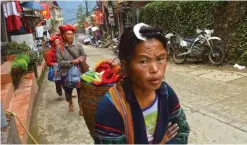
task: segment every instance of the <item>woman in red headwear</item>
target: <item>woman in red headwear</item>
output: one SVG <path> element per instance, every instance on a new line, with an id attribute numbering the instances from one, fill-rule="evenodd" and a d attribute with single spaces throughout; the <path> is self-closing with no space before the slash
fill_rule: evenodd
<path id="1" fill-rule="evenodd" d="M 58 71 L 59 67 L 57 62 L 56 51 L 57 48 L 63 47 L 63 45 L 62 38 L 59 36 L 52 36 L 50 39 L 51 44 L 51 48 L 47 53 L 46 57 L 46 62 L 49 67 L 53 67 L 56 71 L 55 70 L 56 74 L 54 75 L 59 76 Z M 56 81 L 55 80 L 56 91 L 59 96 L 60 101 L 61 100 L 63 99 L 62 94 L 62 81 L 60 80 Z"/>
<path id="2" fill-rule="evenodd" d="M 61 67 L 62 75 L 63 76 L 62 79 L 65 80 L 68 70 L 73 66 L 80 66 L 80 62 L 81 63 L 86 61 L 86 54 L 82 46 L 83 45 L 79 43 L 74 41 L 74 34 L 76 30 L 77 29 L 73 26 L 69 25 L 63 25 L 59 27 L 61 35 L 63 39 L 64 43 L 64 47 L 61 47 L 61 49 L 57 49 L 57 54 L 58 62 Z M 65 91 L 66 100 L 69 104 L 69 111 L 73 113 L 74 109 L 72 98 L 72 92 L 75 87 L 69 87 L 65 85 L 65 82 L 63 87 Z M 78 99 L 78 103 L 80 107 L 80 112 L 79 110 L 80 115 L 84 115 L 83 114 L 80 101 L 80 88 L 76 88 L 77 92 Z"/>

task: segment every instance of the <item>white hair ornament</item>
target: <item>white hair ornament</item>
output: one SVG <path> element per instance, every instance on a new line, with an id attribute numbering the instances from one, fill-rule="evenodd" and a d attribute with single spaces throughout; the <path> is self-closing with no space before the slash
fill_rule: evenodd
<path id="1" fill-rule="evenodd" d="M 145 41 L 147 40 L 147 38 L 142 36 L 142 34 L 140 32 L 141 27 L 145 26 L 148 27 L 150 26 L 148 25 L 143 23 L 139 23 L 135 25 L 133 29 L 135 36 L 139 39 Z"/>

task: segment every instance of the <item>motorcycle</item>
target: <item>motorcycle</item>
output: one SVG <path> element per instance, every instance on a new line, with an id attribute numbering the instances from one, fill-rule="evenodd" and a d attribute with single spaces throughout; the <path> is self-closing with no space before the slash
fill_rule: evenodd
<path id="1" fill-rule="evenodd" d="M 172 56 L 174 50 L 177 45 L 174 41 L 172 44 L 174 45 L 171 45 L 171 38 L 178 36 L 173 34 L 173 33 L 169 33 L 165 35 L 166 40 L 167 38 L 167 43 L 166 47 L 168 55 L 171 56 Z M 172 40 L 174 40 L 173 38 Z"/>
<path id="2" fill-rule="evenodd" d="M 187 58 L 197 59 L 201 59 L 205 60 L 204 59 L 207 54 L 209 60 L 212 64 L 219 65 L 223 63 L 226 57 L 226 51 L 219 45 L 221 41 L 222 40 L 218 37 L 211 37 L 214 32 L 213 28 L 212 30 L 205 29 L 203 30 L 197 29 L 196 32 L 199 35 L 193 38 L 182 38 L 178 35 L 177 34 L 171 37 L 170 38 L 171 45 L 173 49 L 173 59 L 175 63 L 180 64 L 185 62 Z"/>

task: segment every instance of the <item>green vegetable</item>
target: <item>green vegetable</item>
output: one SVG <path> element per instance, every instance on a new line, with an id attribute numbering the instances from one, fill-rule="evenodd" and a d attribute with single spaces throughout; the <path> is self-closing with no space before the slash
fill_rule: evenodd
<path id="1" fill-rule="evenodd" d="M 30 63 L 30 57 L 26 54 L 18 54 L 13 62 L 11 67 L 14 68 L 20 68 L 26 72 L 27 72 L 29 63 Z"/>
<path id="2" fill-rule="evenodd" d="M 21 58 L 17 59 L 15 59 L 12 65 L 12 68 L 20 68 L 24 70 L 26 72 L 27 72 L 28 64 L 25 59 Z"/>
<path id="3" fill-rule="evenodd" d="M 16 59 L 25 59 L 28 65 L 30 62 L 30 57 L 26 54 L 18 54 L 17 56 L 16 54 Z"/>

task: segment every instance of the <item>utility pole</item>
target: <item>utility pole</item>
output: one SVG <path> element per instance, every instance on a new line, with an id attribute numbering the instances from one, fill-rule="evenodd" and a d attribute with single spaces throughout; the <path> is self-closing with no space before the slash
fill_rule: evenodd
<path id="1" fill-rule="evenodd" d="M 88 8 L 88 2 L 89 1 L 85 0 L 86 12 L 87 17 L 89 15 Z"/>

